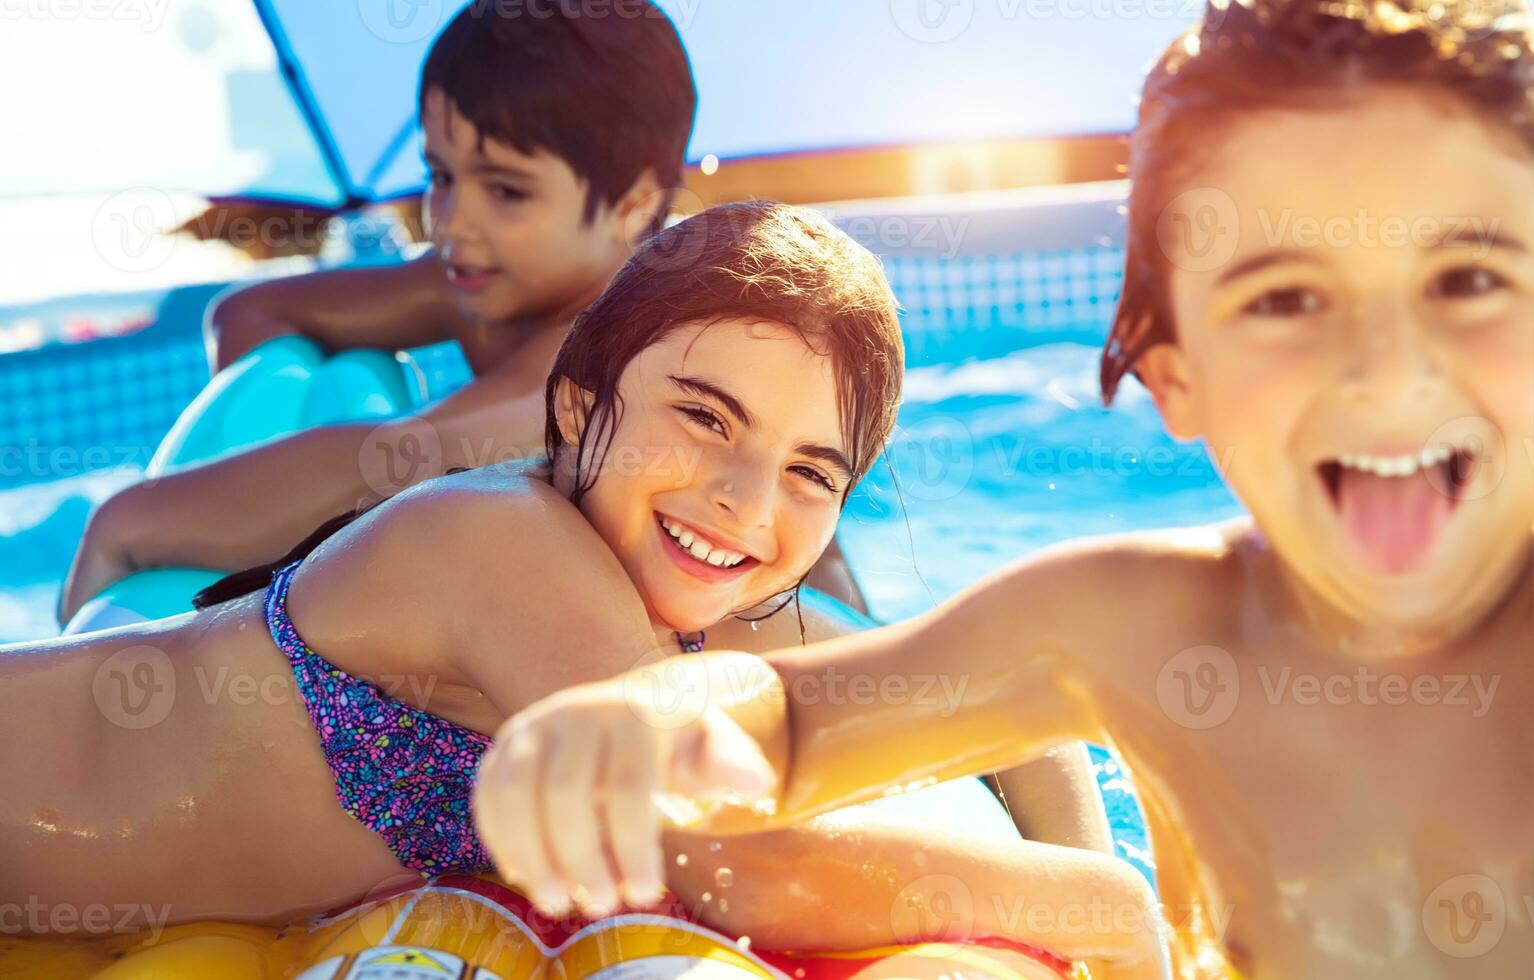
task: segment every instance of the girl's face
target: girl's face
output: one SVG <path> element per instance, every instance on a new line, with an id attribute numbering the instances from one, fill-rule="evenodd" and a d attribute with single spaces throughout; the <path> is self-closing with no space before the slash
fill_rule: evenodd
<path id="1" fill-rule="evenodd" d="M 616 554 L 657 622 L 681 631 L 700 630 L 793 586 L 809 569 L 831 540 L 852 473 L 840 426 L 837 386 L 830 359 L 810 349 L 793 331 L 777 323 L 729 318 L 704 324 L 684 324 L 641 353 L 626 368 L 620 379 L 621 416 L 594 484 L 581 501 L 583 512 Z M 565 440 L 574 446 L 573 387 L 565 383 L 557 403 Z"/>
<path id="2" fill-rule="evenodd" d="M 1534 157 L 1510 135 L 1417 91 L 1382 90 L 1334 112 L 1265 112 L 1234 129 L 1217 157 L 1159 218 L 1178 341 L 1149 353 L 1143 371 L 1174 436 L 1201 437 L 1287 568 L 1329 604 L 1364 625 L 1428 632 L 1463 628 L 1502 598 L 1529 560 L 1534 511 Z"/>
<path id="3" fill-rule="evenodd" d="M 657 206 L 659 199 L 648 176 L 612 207 L 601 202 L 588 220 L 585 213 L 588 186 L 563 159 L 545 151 L 526 156 L 509 145 L 487 137 L 481 146 L 479 131 L 440 90 L 428 91 L 422 114 L 426 160 L 432 177 L 422 208 L 428 232 L 448 270 L 449 280 L 462 310 L 473 319 L 495 321 L 574 315 L 597 295 L 629 254 L 626 232 L 649 218 L 636 211 Z"/>

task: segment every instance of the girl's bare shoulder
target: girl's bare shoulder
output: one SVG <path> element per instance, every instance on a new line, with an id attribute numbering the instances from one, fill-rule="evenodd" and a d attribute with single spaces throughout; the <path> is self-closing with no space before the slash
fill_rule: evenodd
<path id="1" fill-rule="evenodd" d="M 431 553 L 445 560 L 495 555 L 521 554 L 556 540 L 596 543 L 600 541 L 577 507 L 550 485 L 545 467 L 536 462 L 519 461 L 470 469 L 421 483 L 382 504 L 363 520 L 369 525 L 361 533 L 378 536 L 388 534 L 398 550 L 407 550 L 424 557 L 422 549 L 435 543 Z"/>
<path id="2" fill-rule="evenodd" d="M 505 630 L 509 621 L 525 622 L 571 598 L 620 589 L 628 583 L 619 562 L 578 509 L 522 463 L 477 468 L 419 484 L 384 502 L 325 542 L 305 562 L 294 582 L 295 619 L 321 637 L 356 635 L 366 623 L 369 633 L 388 636 L 394 645 L 437 648 L 459 644 L 485 631 Z"/>

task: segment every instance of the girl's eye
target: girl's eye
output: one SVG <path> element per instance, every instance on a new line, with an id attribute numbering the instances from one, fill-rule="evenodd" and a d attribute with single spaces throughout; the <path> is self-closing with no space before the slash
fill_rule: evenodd
<path id="1" fill-rule="evenodd" d="M 1448 270 L 1438 277 L 1429 288 L 1429 296 L 1441 299 L 1461 299 L 1478 297 L 1507 286 L 1509 281 L 1493 270 L 1477 266 L 1465 266 Z"/>
<path id="2" fill-rule="evenodd" d="M 1287 287 L 1268 291 L 1250 302 L 1242 310 L 1242 314 L 1264 317 L 1296 317 L 1310 315 L 1321 312 L 1326 306 L 1325 299 L 1318 293 L 1305 287 Z"/>
<path id="3" fill-rule="evenodd" d="M 727 434 L 723 419 L 716 413 L 706 408 L 698 406 L 678 406 L 678 410 L 695 423 L 716 433 L 722 435 Z"/>
<path id="4" fill-rule="evenodd" d="M 806 466 L 796 466 L 791 468 L 793 472 L 797 473 L 818 484 L 830 492 L 835 493 L 837 489 L 831 479 L 815 468 Z"/>
<path id="5" fill-rule="evenodd" d="M 431 187 L 435 189 L 441 189 L 450 185 L 452 180 L 451 174 L 436 170 L 429 170 L 429 182 Z"/>

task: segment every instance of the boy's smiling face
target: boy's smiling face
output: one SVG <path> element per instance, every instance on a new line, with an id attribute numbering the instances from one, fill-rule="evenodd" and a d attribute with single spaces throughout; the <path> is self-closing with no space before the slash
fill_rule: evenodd
<path id="1" fill-rule="evenodd" d="M 1332 111 L 1265 112 L 1234 126 L 1213 159 L 1159 218 L 1178 342 L 1150 351 L 1140 367 L 1174 436 L 1202 437 L 1287 568 L 1327 603 L 1365 626 L 1430 633 L 1464 628 L 1502 598 L 1529 561 L 1534 511 L 1534 155 L 1511 134 L 1421 91 L 1378 90 Z"/>
<path id="2" fill-rule="evenodd" d="M 431 90 L 423 101 L 422 124 L 431 183 L 423 203 L 427 231 L 442 257 L 461 308 L 474 319 L 489 321 L 572 317 L 594 299 L 630 253 L 629 238 L 644 228 L 661 199 L 648 173 L 614 205 L 598 202 L 589 220 L 585 214 L 588 186 L 562 158 L 542 150 L 527 156 L 506 143 L 482 135 L 440 90 Z"/>

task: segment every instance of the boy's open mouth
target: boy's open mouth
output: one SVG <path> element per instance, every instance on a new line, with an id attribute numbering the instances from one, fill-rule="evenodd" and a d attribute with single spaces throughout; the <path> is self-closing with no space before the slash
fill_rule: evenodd
<path id="1" fill-rule="evenodd" d="M 1339 517 L 1345 533 L 1375 571 L 1387 574 L 1406 574 L 1424 566 L 1446 520 L 1453 513 L 1474 475 L 1479 456 L 1470 450 L 1446 445 L 1412 454 L 1347 454 L 1318 463 L 1316 471 Z"/>
<path id="2" fill-rule="evenodd" d="M 477 292 L 489 286 L 500 270 L 490 267 L 472 266 L 454 262 L 447 265 L 447 272 L 450 283 L 460 291 Z"/>

